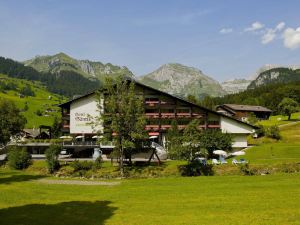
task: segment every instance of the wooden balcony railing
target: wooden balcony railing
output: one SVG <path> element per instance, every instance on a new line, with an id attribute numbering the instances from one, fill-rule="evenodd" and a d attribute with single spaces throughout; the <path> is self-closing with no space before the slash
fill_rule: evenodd
<path id="1" fill-rule="evenodd" d="M 175 117 L 175 113 L 161 113 L 161 117 L 164 118 L 174 118 Z"/>
<path id="2" fill-rule="evenodd" d="M 187 112 L 183 112 L 181 113 L 177 113 L 177 117 L 191 117 L 191 114 Z"/>
<path id="3" fill-rule="evenodd" d="M 146 125 L 145 130 L 159 130 L 159 125 Z"/>
<path id="4" fill-rule="evenodd" d="M 159 117 L 159 113 L 145 113 L 146 117 L 158 118 Z"/>
<path id="5" fill-rule="evenodd" d="M 170 126 L 172 125 L 161 125 L 161 130 L 166 130 L 172 127 Z"/>

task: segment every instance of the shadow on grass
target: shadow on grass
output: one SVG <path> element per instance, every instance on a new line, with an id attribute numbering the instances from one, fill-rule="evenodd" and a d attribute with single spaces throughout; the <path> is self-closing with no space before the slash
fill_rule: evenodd
<path id="1" fill-rule="evenodd" d="M 13 224 L 24 225 L 46 225 L 50 224 L 61 225 L 99 225 L 104 224 L 105 221 L 112 216 L 117 208 L 110 206 L 111 202 L 109 201 L 97 201 L 93 202 L 85 201 L 73 201 L 69 202 L 64 202 L 56 204 L 51 205 L 43 204 L 33 204 L 15 207 L 0 209 L 1 224 L 9 225 Z"/>
<path id="2" fill-rule="evenodd" d="M 17 174 L 15 175 L 11 175 L 7 177 L 8 176 L 2 177 L 0 177 L 0 185 L 3 184 L 8 184 L 16 182 L 21 182 L 33 180 L 40 179 L 46 176 L 36 175 L 29 175 L 23 174 L 19 175 Z M 6 175 L 8 175 L 9 174 L 2 173 L 1 176 Z"/>

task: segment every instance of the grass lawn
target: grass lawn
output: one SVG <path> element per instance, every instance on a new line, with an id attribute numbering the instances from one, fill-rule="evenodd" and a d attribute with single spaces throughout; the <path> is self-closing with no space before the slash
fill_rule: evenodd
<path id="1" fill-rule="evenodd" d="M 5 75 L 0 74 L 0 79 L 5 79 L 3 80 L 12 82 L 17 85 L 18 89 L 20 89 L 28 84 L 35 93 L 35 97 L 29 96 L 22 98 L 19 97 L 19 90 L 12 90 L 4 92 L 0 92 L 0 98 L 8 99 L 12 101 L 16 104 L 19 109 L 23 110 L 27 102 L 28 110 L 21 113 L 26 117 L 27 121 L 26 128 L 37 128 L 41 125 L 45 125 L 52 126 L 55 116 L 60 117 L 60 108 L 57 106 L 60 102 L 65 100 L 63 97 L 56 94 L 50 93 L 41 83 L 24 80 L 21 79 L 11 78 Z M 41 116 L 36 115 L 37 110 L 41 111 L 43 115 Z M 44 112 L 49 108 L 55 111 L 52 112 Z M 51 95 L 51 99 L 47 98 Z"/>
<path id="2" fill-rule="evenodd" d="M 294 113 L 291 115 L 291 119 L 289 122 L 288 117 L 289 116 L 278 115 L 274 116 L 270 116 L 269 119 L 270 120 L 263 120 L 258 122 L 259 125 L 267 126 L 271 126 L 275 125 L 279 126 L 280 125 L 286 124 L 297 121 L 300 121 L 300 112 L 296 112 L 298 113 Z"/>
<path id="3" fill-rule="evenodd" d="M 237 157 L 238 158 L 245 158 L 250 161 L 251 164 L 274 164 L 279 163 L 300 162 L 300 122 L 295 124 L 291 124 L 280 128 L 280 135 L 282 136 L 282 140 L 278 141 L 272 140 L 271 143 L 262 143 L 258 145 L 247 150 L 245 156 Z M 268 138 L 262 140 L 269 142 Z M 258 138 L 256 141 L 259 142 Z"/>
<path id="4" fill-rule="evenodd" d="M 39 183 L 35 180 L 41 177 L 23 172 L 17 172 L 1 169 L 0 174 L 0 212 L 1 224 L 7 225 L 14 224 L 42 225 L 53 224 L 78 225 L 117 224 L 228 224 L 300 224 L 300 188 L 300 174 L 290 174 L 266 176 L 240 176 L 206 177 L 144 179 L 134 180 L 122 180 L 120 185 L 112 186 L 89 186 Z"/>

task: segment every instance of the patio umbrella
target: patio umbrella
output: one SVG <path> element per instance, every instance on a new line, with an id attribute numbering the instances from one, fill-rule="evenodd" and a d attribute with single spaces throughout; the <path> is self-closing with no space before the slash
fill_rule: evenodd
<path id="1" fill-rule="evenodd" d="M 104 137 L 102 136 L 98 136 L 96 135 L 91 138 L 93 139 L 98 139 Z"/>
<path id="2" fill-rule="evenodd" d="M 77 136 L 74 138 L 79 139 L 85 137 L 81 135 L 82 136 Z"/>
<path id="3" fill-rule="evenodd" d="M 231 155 L 236 156 L 245 155 L 245 152 L 243 151 L 239 151 L 231 153 Z"/>
<path id="4" fill-rule="evenodd" d="M 222 150 L 214 150 L 213 153 L 214 154 L 218 155 L 227 156 L 227 152 L 226 152 Z"/>
<path id="5" fill-rule="evenodd" d="M 155 139 L 159 136 L 150 136 L 149 139 Z"/>
<path id="6" fill-rule="evenodd" d="M 72 139 L 74 137 L 70 136 L 61 136 L 60 139 Z"/>

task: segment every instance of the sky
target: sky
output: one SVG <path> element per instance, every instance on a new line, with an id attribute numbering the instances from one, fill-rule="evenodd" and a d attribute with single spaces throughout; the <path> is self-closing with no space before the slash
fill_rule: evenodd
<path id="1" fill-rule="evenodd" d="M 197 68 L 206 74 L 219 81 L 235 78 L 246 78 L 254 74 L 264 64 L 293 65 L 300 65 L 300 1 L 296 0 L 279 1 L 275 0 L 153 0 L 45 0 L 0 0 L 0 56 L 6 57 L 21 61 L 40 55 L 50 55 L 63 52 L 77 59 L 86 59 L 119 65 L 126 66 L 137 76 L 149 73 L 166 63 L 179 63 Z"/>

